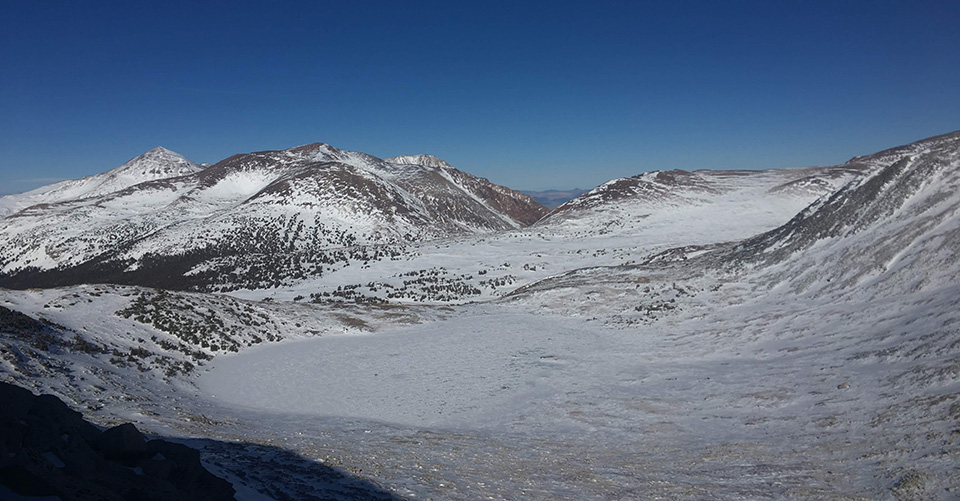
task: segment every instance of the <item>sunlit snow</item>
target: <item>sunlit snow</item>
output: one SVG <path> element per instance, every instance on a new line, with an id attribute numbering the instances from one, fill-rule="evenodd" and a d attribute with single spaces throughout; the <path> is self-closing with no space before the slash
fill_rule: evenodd
<path id="1" fill-rule="evenodd" d="M 612 182 L 529 228 L 409 242 L 401 255 L 367 262 L 349 259 L 276 287 L 240 289 L 226 294 L 162 291 L 133 286 L 85 285 L 52 289 L 0 290 L 0 305 L 64 327 L 66 339 L 45 353 L 26 337 L 7 337 L 0 367 L 4 378 L 63 396 L 98 422 L 133 421 L 145 430 L 171 436 L 207 439 L 204 460 L 236 484 L 245 500 L 273 491 L 292 498 L 356 498 L 355 493 L 310 476 L 320 465 L 337 467 L 403 497 L 445 499 L 956 499 L 960 485 L 956 459 L 960 453 L 960 259 L 960 159 L 956 135 L 855 160 L 832 178 L 821 170 L 747 173 L 698 172 L 699 190 L 672 188 L 654 174 Z M 108 225 L 64 230 L 69 245 L 23 249 L 18 259 L 53 265 L 99 249 L 97 240 L 75 242 L 90 231 L 149 232 L 152 224 L 166 224 L 178 238 L 131 246 L 131 254 L 199 246 L 206 231 L 221 231 L 245 217 L 290 215 L 299 210 L 275 194 L 236 208 L 268 179 L 239 176 L 220 181 L 200 210 L 146 218 L 143 226 Z M 328 228 L 360 227 L 372 233 L 380 220 L 373 211 L 355 216 L 339 205 L 322 213 Z M 383 189 L 418 157 L 398 157 L 369 171 Z M 312 144 L 306 154 L 366 164 L 372 157 Z M 96 206 L 76 205 L 84 211 L 124 211 L 126 201 L 149 204 L 131 193 Z M 453 283 L 477 288 L 481 292 L 426 299 L 431 287 Z M 179 199 L 187 189 L 175 184 L 157 204 L 200 206 Z M 601 198 L 607 189 L 619 186 L 654 195 Z M 382 303 L 388 294 L 408 284 L 413 293 Z M 302 203 L 333 199 L 303 197 L 296 189 L 284 194 Z M 24 218 L 18 231 L 44 231 Z M 279 450 L 298 454 L 282 461 Z"/>

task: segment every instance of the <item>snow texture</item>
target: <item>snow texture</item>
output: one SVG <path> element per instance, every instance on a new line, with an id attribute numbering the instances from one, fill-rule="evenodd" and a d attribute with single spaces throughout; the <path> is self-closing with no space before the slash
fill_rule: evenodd
<path id="1" fill-rule="evenodd" d="M 4 339 L 0 376 L 65 398 L 101 424 L 121 419 L 164 435 L 214 439 L 205 450 L 205 465 L 231 479 L 244 498 L 271 497 L 355 499 L 389 493 L 402 497 L 458 499 L 956 499 L 960 482 L 955 460 L 960 452 L 960 189 L 960 132 L 824 167 L 790 171 L 655 173 L 610 182 L 572 201 L 531 227 L 470 232 L 405 243 L 381 258 L 345 261 L 276 286 L 239 288 L 227 294 L 163 291 L 140 286 L 84 285 L 48 289 L 0 290 Z M 268 154 L 350 162 L 313 167 L 365 178 L 389 194 L 399 178 L 432 179 L 430 171 L 447 181 L 429 189 L 457 190 L 466 185 L 443 162 L 408 156 L 383 161 L 321 145 Z M 297 189 L 242 190 L 234 172 L 261 172 L 247 156 L 226 175 L 207 169 L 200 174 L 231 185 L 240 206 L 205 193 L 203 202 L 232 218 L 236 207 L 297 199 Z M 317 461 L 357 476 L 365 487 L 310 475 Z M 430 202 L 413 186 L 392 192 L 403 200 Z M 31 249 L 38 261 L 51 249 Z"/>

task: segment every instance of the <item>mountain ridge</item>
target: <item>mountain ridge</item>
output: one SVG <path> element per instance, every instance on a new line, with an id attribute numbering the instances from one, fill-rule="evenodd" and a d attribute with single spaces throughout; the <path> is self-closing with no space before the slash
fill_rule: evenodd
<path id="1" fill-rule="evenodd" d="M 209 173 L 142 183 L 106 197 L 29 209 L 11 220 L 41 222 L 43 214 L 66 218 L 133 211 L 132 202 L 145 198 L 157 208 L 152 229 L 129 226 L 123 244 L 97 250 L 105 258 L 15 279 L 36 286 L 48 279 L 147 282 L 191 291 L 96 284 L 25 290 L 0 289 L 0 304 L 23 314 L 8 314 L 0 369 L 7 380 L 67 398 L 102 423 L 133 415 L 146 432 L 173 430 L 194 437 L 230 437 L 240 448 L 207 447 L 205 460 L 240 486 L 277 498 L 346 497 L 342 484 L 314 489 L 319 462 L 349 469 L 400 496 L 591 498 L 847 498 L 952 499 L 956 493 L 960 390 L 960 132 L 859 157 L 839 166 L 777 171 L 665 171 L 606 186 L 610 199 L 516 231 L 500 215 L 488 222 L 507 229 L 469 231 L 469 217 L 489 213 L 452 170 L 357 157 L 319 145 L 239 157 Z M 437 229 L 462 228 L 453 236 L 432 240 L 424 232 L 374 244 L 377 218 L 418 226 L 418 216 Z M 301 469 L 253 445 L 278 443 L 308 459 Z M 79 230 L 67 246 L 37 248 L 37 252 L 76 252 L 99 241 Z M 327 211 L 321 230 L 301 216 L 319 206 L 342 207 L 343 215 Z M 462 209 L 457 221 L 430 219 L 445 203 Z"/>
<path id="2" fill-rule="evenodd" d="M 45 186 L 23 193 L 0 197 L 0 217 L 5 217 L 33 205 L 56 203 L 76 199 L 102 196 L 147 181 L 172 178 L 202 171 L 203 167 L 170 150 L 157 146 L 113 169 L 74 180 L 67 180 Z"/>
<path id="3" fill-rule="evenodd" d="M 541 218 L 548 210 L 525 195 L 458 170 L 434 157 L 405 157 L 397 164 L 363 153 L 341 150 L 321 142 L 284 149 L 233 155 L 205 169 L 193 164 L 188 174 L 125 183 L 120 189 L 104 194 L 28 206 L 0 221 L 0 242 L 9 251 L 0 257 L 0 283 L 23 286 L 100 279 L 180 287 L 186 282 L 198 287 L 215 275 L 231 277 L 238 268 L 246 278 L 236 279 L 251 287 L 282 282 L 253 279 L 278 268 L 277 277 L 322 273 L 323 267 L 348 265 L 348 254 L 363 262 L 371 258 L 367 250 L 357 251 L 356 246 L 401 245 L 415 241 L 521 228 Z M 169 158 L 175 167 L 187 161 L 167 155 L 167 150 L 155 149 L 135 159 Z M 183 283 L 172 277 L 141 276 L 148 269 L 177 269 Z M 253 271 L 240 257 L 263 261 Z M 155 177 L 161 169 L 141 169 L 142 177 Z"/>
<path id="4" fill-rule="evenodd" d="M 839 188 L 817 198 L 789 219 L 768 230 L 744 238 L 696 242 L 658 252 L 635 264 L 573 270 L 523 286 L 507 296 L 512 301 L 526 301 L 539 294 L 552 294 L 559 289 L 601 288 L 598 284 L 619 284 L 614 290 L 648 280 L 650 275 L 670 276 L 673 281 L 668 290 L 688 282 L 696 289 L 711 289 L 723 282 L 751 277 L 757 287 L 772 289 L 782 288 L 819 297 L 850 294 L 855 291 L 877 298 L 926 289 L 941 289 L 960 280 L 956 249 L 960 247 L 960 130 L 852 159 L 838 167 L 840 172 L 860 172 Z M 617 303 L 605 293 L 588 296 L 593 301 Z M 640 224 L 650 224 L 656 213 L 640 218 Z M 608 203 L 606 215 L 615 214 L 615 204 Z M 729 213 L 711 223 L 715 228 Z M 597 217 L 584 219 L 597 227 Z M 795 180 L 776 186 L 775 193 Z M 815 179 L 824 168 L 813 168 Z M 715 207 L 707 204 L 707 215 Z M 657 177 L 657 172 L 640 176 Z M 796 180 L 809 180 L 805 175 Z M 655 205 L 663 202 L 655 198 Z"/>

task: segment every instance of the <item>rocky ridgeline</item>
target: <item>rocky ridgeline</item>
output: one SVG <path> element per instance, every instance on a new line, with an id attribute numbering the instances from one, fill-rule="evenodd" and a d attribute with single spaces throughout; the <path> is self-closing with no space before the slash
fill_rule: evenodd
<path id="1" fill-rule="evenodd" d="M 134 161 L 115 172 L 62 183 L 26 194 L 0 198 L 0 285 L 7 288 L 53 287 L 89 283 L 113 283 L 210 292 L 273 288 L 332 273 L 346 266 L 366 266 L 373 261 L 401 259 L 410 244 L 458 236 L 491 233 L 528 226 L 550 212 L 528 196 L 458 170 L 433 156 L 399 157 L 391 161 L 318 143 L 284 150 L 235 155 L 205 169 L 163 149 L 149 163 Z M 165 171 L 172 177 L 157 178 Z"/>
<path id="2" fill-rule="evenodd" d="M 187 446 L 162 440 L 147 440 L 133 424 L 124 424 L 102 431 L 82 418 L 81 414 L 68 408 L 62 401 L 51 395 L 36 396 L 28 390 L 0 382 L 0 482 L 6 489 L 22 496 L 56 496 L 65 500 L 118 500 L 127 499 L 150 500 L 225 500 L 234 498 L 234 490 L 230 483 L 213 475 L 201 465 L 198 451 Z"/>

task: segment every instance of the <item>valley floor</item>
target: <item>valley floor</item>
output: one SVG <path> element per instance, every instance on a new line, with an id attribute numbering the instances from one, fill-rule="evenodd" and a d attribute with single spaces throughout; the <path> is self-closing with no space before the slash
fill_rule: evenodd
<path id="1" fill-rule="evenodd" d="M 738 213 L 700 205 L 652 214 L 615 211 L 565 226 L 519 230 L 406 245 L 401 253 L 363 261 L 348 258 L 317 276 L 276 287 L 219 294 L 166 291 L 131 286 L 93 285 L 17 291 L 0 289 L 2 345 L 0 377 L 38 392 L 55 393 L 101 425 L 131 420 L 143 431 L 185 440 L 204 448 L 207 467 L 234 482 L 241 499 L 812 499 L 956 499 L 960 493 L 960 293 L 956 244 L 960 235 L 955 204 L 942 208 L 954 193 L 946 188 L 880 222 L 831 235 L 828 216 L 790 219 L 803 205 L 765 214 L 736 196 L 724 202 Z M 788 223 L 776 243 L 728 244 Z M 789 250 L 790 235 L 813 235 L 801 253 Z M 898 220 L 913 207 L 932 217 Z M 920 194 L 949 185 L 932 181 Z"/>
<path id="2" fill-rule="evenodd" d="M 52 357 L 17 344 L 4 354 L 4 378 L 62 395 L 103 424 L 125 420 L 163 436 L 204 439 L 207 466 L 234 482 L 242 498 L 272 497 L 361 499 L 383 497 L 462 499 L 783 499 L 951 499 L 960 494 L 960 376 L 960 286 L 948 284 L 901 295 L 869 298 L 853 291 L 814 295 L 738 279 L 663 273 L 629 266 L 588 268 L 495 301 L 447 306 L 322 304 L 250 301 L 219 295 L 157 292 L 133 287 L 97 286 L 2 292 L 4 304 L 56 324 L 106 348 L 91 355 L 66 342 Z M 253 346 L 215 355 L 209 362 L 169 348 L 179 325 L 194 326 L 183 315 L 218 319 L 220 330 Z M 369 481 L 320 475 L 322 464 Z M 250 341 L 270 331 L 280 334 L 280 344 Z M 169 372 L 193 359 L 196 369 Z M 138 355 L 145 346 L 157 354 Z"/>
<path id="3" fill-rule="evenodd" d="M 576 499 L 673 498 L 873 498 L 894 495 L 902 499 L 955 496 L 960 478 L 955 466 L 960 449 L 956 338 L 915 334 L 960 321 L 960 289 L 953 288 L 877 304 L 797 303 L 774 294 L 708 313 L 694 304 L 686 314 L 646 327 L 610 328 L 598 322 L 527 313 L 516 307 L 480 306 L 465 308 L 452 319 L 360 337 L 310 339 L 260 347 L 216 359 L 199 384 L 206 417 L 235 424 L 213 427 L 217 433 L 282 443 L 307 457 L 347 464 L 403 496 L 455 499 L 508 498 Z"/>

